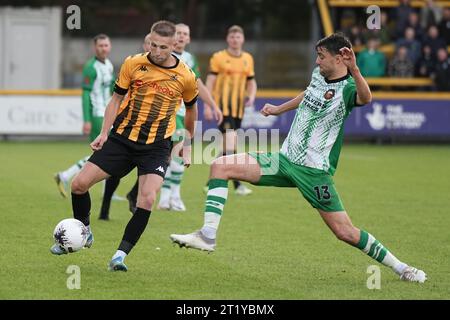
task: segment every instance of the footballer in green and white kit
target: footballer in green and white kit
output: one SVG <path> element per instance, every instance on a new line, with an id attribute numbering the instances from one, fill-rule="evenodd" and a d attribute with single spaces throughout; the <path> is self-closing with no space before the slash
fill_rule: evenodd
<path id="1" fill-rule="evenodd" d="M 83 122 L 92 124 L 91 130 L 89 136 L 91 143 L 100 134 L 106 107 L 111 98 L 114 85 L 114 68 L 110 60 L 106 58 L 104 61 L 100 61 L 97 57 L 93 57 L 88 60 L 83 69 L 82 99 L 83 115 Z"/>
<path id="2" fill-rule="evenodd" d="M 290 110 L 297 110 L 288 135 L 279 152 L 269 153 L 244 153 L 230 156 L 226 161 L 220 158 L 211 165 L 209 188 L 205 204 L 204 223 L 201 229 L 189 234 L 171 234 L 170 239 L 179 245 L 206 251 L 215 251 L 217 232 L 228 194 L 228 180 L 237 179 L 258 185 L 284 187 L 297 187 L 307 201 L 317 210 L 321 217 L 338 239 L 357 248 L 378 262 L 390 268 L 399 275 L 401 280 L 421 283 L 426 280 L 426 275 L 423 271 L 408 265 L 398 259 L 371 234 L 354 226 L 345 210 L 332 178 L 337 166 L 343 139 L 344 122 L 354 107 L 369 103 L 372 98 L 369 86 L 360 73 L 350 41 L 341 34 L 337 33 L 319 40 L 316 45 L 318 67 L 314 69 L 311 81 L 307 89 L 295 98 L 279 106 L 266 104 L 261 111 L 264 116 L 277 115 Z"/>
<path id="3" fill-rule="evenodd" d="M 332 177 L 336 169 L 343 140 L 344 121 L 356 105 L 356 87 L 354 79 L 348 74 L 341 78 L 329 81 L 321 75 L 318 66 L 313 72 L 311 82 L 304 93 L 304 98 L 298 107 L 288 135 L 279 153 L 249 153 L 257 159 L 262 169 L 262 178 L 255 184 L 260 185 L 287 187 L 297 187 L 309 203 L 314 207 L 328 212 L 341 211 L 345 210 L 336 189 Z M 274 168 L 279 169 L 274 172 Z"/>
<path id="4" fill-rule="evenodd" d="M 178 142 L 183 139 L 185 126 L 184 125 L 184 119 L 186 111 L 183 101 L 182 104 L 176 115 L 176 130 L 172 138 L 173 142 Z M 186 51 L 184 51 L 181 53 L 174 51 L 173 54 L 182 61 L 186 63 L 192 70 L 196 76 L 196 78 L 200 78 L 200 71 L 199 66 L 196 59 L 194 55 Z"/>

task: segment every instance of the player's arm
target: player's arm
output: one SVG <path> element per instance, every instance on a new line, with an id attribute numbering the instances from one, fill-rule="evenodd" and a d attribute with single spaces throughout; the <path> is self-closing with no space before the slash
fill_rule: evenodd
<path id="1" fill-rule="evenodd" d="M 250 78 L 252 79 L 247 80 L 247 92 L 248 96 L 246 104 L 246 106 L 254 106 L 255 98 L 256 98 L 257 86 L 256 80 L 254 78 Z"/>
<path id="2" fill-rule="evenodd" d="M 209 74 L 208 74 L 205 85 L 211 96 L 212 96 L 214 87 L 215 87 L 216 82 L 217 78 L 217 75 L 212 73 L 211 73 Z"/>
<path id="3" fill-rule="evenodd" d="M 264 116 L 274 115 L 278 115 L 288 111 L 296 109 L 300 104 L 304 97 L 305 92 L 303 90 L 303 92 L 293 99 L 290 100 L 278 106 L 266 103 L 262 109 L 261 112 Z"/>
<path id="4" fill-rule="evenodd" d="M 217 121 L 218 125 L 220 125 L 223 119 L 223 115 L 221 111 L 217 105 L 212 97 L 210 92 L 206 86 L 200 78 L 199 79 L 198 77 L 197 82 L 199 93 L 200 98 L 203 100 L 204 104 L 204 114 L 206 119 L 208 120 L 212 120 L 212 116 Z"/>
<path id="5" fill-rule="evenodd" d="M 187 131 L 183 141 L 182 156 L 185 167 L 189 167 L 191 163 L 191 146 L 195 131 L 195 121 L 197 120 L 198 112 L 197 108 L 197 104 L 195 101 L 193 105 L 187 106 L 186 104 L 186 111 L 184 121 L 185 129 Z"/>
<path id="6" fill-rule="evenodd" d="M 252 56 L 248 55 L 247 59 L 248 59 L 247 63 L 248 63 L 246 87 L 247 95 L 247 100 L 245 104 L 246 107 L 250 107 L 254 106 L 256 96 L 257 88 L 257 84 L 255 78 L 254 61 Z"/>
<path id="7" fill-rule="evenodd" d="M 118 110 L 123 99 L 124 95 L 119 94 L 114 92 L 112 97 L 106 108 L 105 112 L 101 131 L 99 135 L 91 144 L 91 148 L 95 151 L 100 150 L 106 141 L 108 137 L 109 132 L 117 116 Z"/>
<path id="8" fill-rule="evenodd" d="M 198 82 L 193 72 L 192 77 L 187 80 L 183 93 L 183 99 L 186 110 L 184 121 L 185 129 L 186 130 L 185 135 L 183 142 L 183 146 L 181 150 L 180 156 L 183 158 L 184 166 L 189 167 L 191 163 L 191 146 L 192 140 L 194 136 L 195 130 L 195 122 L 197 119 L 198 114 L 197 107 L 197 99 L 199 94 L 198 87 Z"/>
<path id="9" fill-rule="evenodd" d="M 361 74 L 359 69 L 356 63 L 355 55 L 353 50 L 346 47 L 340 49 L 340 52 L 343 58 L 343 62 L 349 70 L 355 82 L 357 94 L 356 99 L 356 105 L 364 105 L 372 101 L 372 96 L 370 88 L 367 82 Z"/>
<path id="10" fill-rule="evenodd" d="M 213 72 L 215 73 L 212 73 L 208 74 L 205 85 L 207 89 L 211 96 L 213 95 L 213 91 L 216 83 L 217 77 L 217 73 Z M 211 111 L 211 105 L 206 102 L 204 104 L 204 115 L 207 120 L 211 120 L 212 118 Z"/>

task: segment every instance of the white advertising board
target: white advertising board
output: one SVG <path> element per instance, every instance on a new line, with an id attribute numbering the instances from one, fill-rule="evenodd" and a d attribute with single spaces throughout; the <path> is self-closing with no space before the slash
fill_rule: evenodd
<path id="1" fill-rule="evenodd" d="M 25 134 L 48 135 L 81 135 L 83 122 L 82 115 L 81 96 L 64 96 L 8 95 L 0 96 L 0 134 Z"/>

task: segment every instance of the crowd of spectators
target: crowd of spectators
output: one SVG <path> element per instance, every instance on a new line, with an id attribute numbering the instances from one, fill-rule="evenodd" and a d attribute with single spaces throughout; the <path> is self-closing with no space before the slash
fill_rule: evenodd
<path id="1" fill-rule="evenodd" d="M 401 0 L 399 7 L 383 10 L 380 19 L 381 29 L 368 30 L 365 24 L 354 23 L 351 16 L 344 14 L 341 19 L 342 30 L 349 38 L 355 47 L 359 47 L 357 55 L 357 62 L 363 75 L 367 77 L 429 77 L 433 79 L 435 85 L 433 89 L 440 91 L 450 91 L 450 60 L 447 49 L 450 45 L 450 7 L 442 8 L 438 6 L 431 0 L 426 1 L 426 5 L 421 8 L 412 8 L 409 0 Z M 384 45 L 394 45 L 395 51 L 390 55 L 379 49 Z"/>

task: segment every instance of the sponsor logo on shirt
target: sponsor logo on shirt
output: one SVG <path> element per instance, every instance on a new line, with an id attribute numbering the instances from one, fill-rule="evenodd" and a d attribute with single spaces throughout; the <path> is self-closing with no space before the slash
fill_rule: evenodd
<path id="1" fill-rule="evenodd" d="M 171 97 L 174 97 L 175 95 L 174 93 L 170 88 L 159 85 L 155 82 L 151 82 L 149 86 L 154 89 L 158 92 Z"/>
<path id="2" fill-rule="evenodd" d="M 329 100 L 333 98 L 335 94 L 335 90 L 334 89 L 330 89 L 326 91 L 324 95 L 324 98 L 327 100 Z"/>

